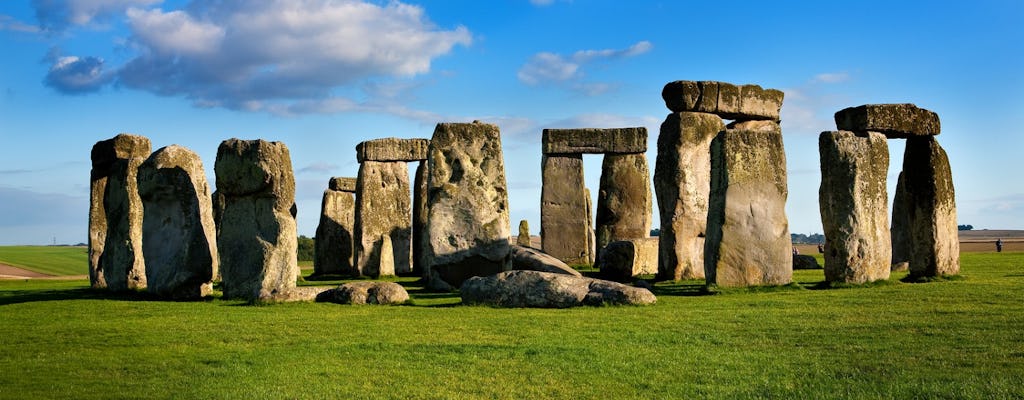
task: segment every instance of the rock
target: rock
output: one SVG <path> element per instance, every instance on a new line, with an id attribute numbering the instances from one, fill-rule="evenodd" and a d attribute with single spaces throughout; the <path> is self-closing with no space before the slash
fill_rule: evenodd
<path id="1" fill-rule="evenodd" d="M 612 242 L 600 250 L 599 261 L 597 266 L 606 279 L 623 282 L 628 281 L 637 276 L 658 273 L 658 248 L 659 242 L 658 238 L 644 238 Z"/>
<path id="2" fill-rule="evenodd" d="M 420 162 L 415 172 L 413 187 L 412 220 L 412 258 L 413 262 L 412 271 L 418 275 L 422 276 L 425 269 L 426 244 L 425 239 L 425 234 L 427 227 L 427 200 L 428 196 L 427 189 L 427 183 L 429 179 L 429 175 L 426 162 Z"/>
<path id="3" fill-rule="evenodd" d="M 512 245 L 510 252 L 512 260 L 512 265 L 514 270 L 528 270 L 568 275 L 577 276 L 582 276 L 580 273 L 563 262 L 551 256 L 533 248 L 516 245 Z"/>
<path id="4" fill-rule="evenodd" d="M 911 255 L 909 262 L 910 277 L 927 277 L 958 274 L 960 269 L 959 260 L 959 245 L 955 199 L 951 171 L 946 153 L 933 136 L 907 138 L 903 166 L 910 225 Z"/>
<path id="5" fill-rule="evenodd" d="M 593 128 L 565 129 L 543 129 L 542 146 L 543 154 L 577 154 L 590 153 L 603 154 L 614 153 L 618 154 L 643 153 L 647 151 L 647 132 L 645 127 L 603 129 Z"/>
<path id="6" fill-rule="evenodd" d="M 647 160 L 645 154 L 606 154 L 603 161 L 596 217 L 596 246 L 598 250 L 613 241 L 648 237 L 650 233 L 652 204 L 651 183 Z"/>
<path id="7" fill-rule="evenodd" d="M 587 255 L 585 263 L 588 265 L 592 265 L 595 261 L 596 255 L 596 233 L 593 227 L 593 204 L 591 192 L 589 188 L 584 187 L 586 221 L 585 225 L 587 249 Z"/>
<path id="8" fill-rule="evenodd" d="M 368 304 L 391 305 L 405 304 L 410 298 L 408 293 L 404 287 L 397 283 L 391 282 L 369 281 L 359 281 L 342 284 L 334 291 L 333 299 L 326 299 L 326 301 L 342 304 L 364 305 Z"/>
<path id="9" fill-rule="evenodd" d="M 764 89 L 757 85 L 735 85 L 723 82 L 707 81 L 674 81 L 665 85 L 662 95 L 667 107 L 674 112 L 691 112 L 712 113 L 726 119 L 739 120 L 767 120 L 778 121 L 784 96 L 784 92 L 773 89 Z"/>
<path id="10" fill-rule="evenodd" d="M 588 245 L 588 231 L 592 231 L 591 218 L 587 204 L 589 200 L 584 187 L 583 163 L 581 154 L 572 155 L 542 155 L 541 231 L 542 248 L 544 252 L 568 264 L 588 264 L 592 258 L 592 247 Z"/>
<path id="11" fill-rule="evenodd" d="M 519 226 L 519 233 L 517 237 L 517 245 L 524 247 L 531 247 L 531 239 L 529 231 L 528 220 L 521 220 Z"/>
<path id="12" fill-rule="evenodd" d="M 874 131 L 883 133 L 887 138 L 906 138 L 914 136 L 923 136 L 938 135 L 941 130 L 939 117 L 935 112 L 920 108 L 913 104 L 870 104 L 847 108 L 835 113 L 837 129 L 858 132 Z"/>
<path id="13" fill-rule="evenodd" d="M 224 297 L 253 300 L 272 297 L 293 288 L 299 271 L 296 260 L 297 242 L 295 215 L 295 184 L 289 150 L 282 142 L 230 139 L 220 143 L 215 164 L 217 190 L 224 200 L 224 206 L 220 216 L 221 223 L 217 238 Z"/>
<path id="14" fill-rule="evenodd" d="M 259 302 L 272 303 L 299 302 L 324 302 L 333 299 L 335 289 L 331 287 L 319 286 L 305 286 L 303 287 L 294 287 L 270 293 L 264 293 L 257 299 Z"/>
<path id="15" fill-rule="evenodd" d="M 92 167 L 90 181 L 89 242 L 89 267 L 90 283 L 93 288 L 106 288 L 116 291 L 145 288 L 147 284 L 142 244 L 143 209 L 141 200 L 138 194 L 137 179 L 138 166 L 150 155 L 151 147 L 149 139 L 142 136 L 127 134 L 119 134 L 113 138 L 95 143 L 91 152 Z"/>
<path id="16" fill-rule="evenodd" d="M 518 270 L 503 272 L 493 276 L 469 278 L 463 285 L 461 291 L 463 304 L 483 304 L 504 307 L 566 308 L 587 305 L 644 305 L 653 304 L 658 300 L 649 290 L 596 279 L 534 271 L 525 271 Z"/>
<path id="17" fill-rule="evenodd" d="M 794 254 L 792 258 L 793 265 L 793 269 L 797 270 L 822 269 L 822 267 L 813 256 L 808 255 Z"/>
<path id="18" fill-rule="evenodd" d="M 892 212 L 892 218 L 890 228 L 892 255 L 891 264 L 891 271 L 903 271 L 908 269 L 911 252 L 910 206 L 907 196 L 904 177 L 904 173 L 900 171 L 895 191 Z"/>
<path id="19" fill-rule="evenodd" d="M 355 179 L 335 177 L 330 180 L 329 187 L 323 194 L 320 218 L 315 237 L 314 275 L 340 274 L 349 275 L 359 274 L 353 263 L 354 245 L 353 247 L 355 208 L 354 185 Z"/>
<path id="20" fill-rule="evenodd" d="M 384 273 L 379 269 L 381 254 L 381 235 L 389 235 L 393 245 L 394 269 L 393 274 L 402 274 L 412 271 L 411 255 L 412 218 L 411 214 L 409 172 L 406 162 L 390 162 L 364 161 L 359 167 L 356 199 L 355 232 L 354 238 L 356 267 L 361 275 L 377 277 Z"/>
<path id="21" fill-rule="evenodd" d="M 821 177 L 819 195 L 819 205 L 825 236 L 828 240 L 824 257 L 825 281 L 858 284 L 887 279 L 890 273 L 891 249 L 888 215 L 887 175 L 889 164 L 888 146 L 884 135 L 874 132 L 859 135 L 848 131 L 822 132 L 819 138 Z"/>
<path id="22" fill-rule="evenodd" d="M 156 150 L 138 169 L 138 188 L 143 207 L 142 246 L 146 269 L 147 290 L 160 296 L 180 300 L 194 300 L 210 295 L 212 291 L 212 279 L 216 276 L 219 263 L 216 245 L 216 230 L 214 222 L 210 190 L 200 158 L 197 154 L 184 147 L 173 145 Z"/>
<path id="23" fill-rule="evenodd" d="M 458 287 L 471 276 L 488 275 L 511 269 L 509 239 L 510 234 L 507 189 L 499 128 L 495 125 L 476 122 L 470 123 L 442 123 L 437 125 L 431 140 L 428 163 L 429 175 L 427 208 L 428 212 L 427 247 L 427 280 L 441 280 L 447 285 Z"/>
<path id="24" fill-rule="evenodd" d="M 746 129 L 749 124 L 745 123 L 719 133 L 711 145 L 712 174 L 705 248 L 705 274 L 707 283 L 722 286 L 782 285 L 792 281 L 792 246 L 784 204 L 788 194 L 785 156 L 780 128 L 776 125 L 773 132 L 764 131 L 761 125 L 755 124 L 751 130 Z"/>
<path id="25" fill-rule="evenodd" d="M 379 266 L 377 272 L 377 276 L 396 276 L 395 269 L 394 250 L 389 234 L 382 234 L 380 240 L 380 247 Z"/>
<path id="26" fill-rule="evenodd" d="M 668 115 L 660 130 L 654 180 L 660 214 L 659 259 L 658 275 L 660 279 L 675 280 L 704 278 L 704 243 L 711 175 L 710 144 L 717 134 L 725 128 L 717 114 L 682 112 Z"/>
<path id="27" fill-rule="evenodd" d="M 427 151 L 429 144 L 429 139 L 411 139 L 389 138 L 382 138 L 361 142 L 356 146 L 357 160 L 360 163 L 367 161 L 389 162 L 398 161 L 404 162 L 425 160 L 427 156 Z"/>

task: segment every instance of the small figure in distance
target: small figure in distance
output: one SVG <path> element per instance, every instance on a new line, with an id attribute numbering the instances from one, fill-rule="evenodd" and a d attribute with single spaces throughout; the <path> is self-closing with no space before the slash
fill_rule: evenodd
<path id="1" fill-rule="evenodd" d="M 995 243 L 997 253 L 1002 251 L 1003 244 L 1001 240 L 1001 238 L 997 238 L 996 242 Z"/>
<path id="2" fill-rule="evenodd" d="M 797 255 L 799 255 L 799 251 L 797 247 L 796 246 L 792 246 L 792 252 L 794 256 Z"/>
<path id="3" fill-rule="evenodd" d="M 823 243 L 819 243 L 817 246 L 817 249 L 820 254 L 823 254 L 824 252 L 824 245 Z"/>

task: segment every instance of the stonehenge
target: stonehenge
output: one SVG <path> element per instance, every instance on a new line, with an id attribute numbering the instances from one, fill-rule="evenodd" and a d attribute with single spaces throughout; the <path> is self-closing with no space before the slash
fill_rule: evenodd
<path id="1" fill-rule="evenodd" d="M 315 236 L 314 275 L 355 275 L 353 264 L 353 248 L 356 182 L 356 178 L 334 177 L 329 180 L 328 188 L 323 192 L 320 219 Z"/>
<path id="2" fill-rule="evenodd" d="M 639 238 L 612 242 L 600 250 L 599 262 L 596 266 L 606 279 L 623 282 L 628 281 L 637 276 L 657 273 L 659 252 L 659 238 Z"/>

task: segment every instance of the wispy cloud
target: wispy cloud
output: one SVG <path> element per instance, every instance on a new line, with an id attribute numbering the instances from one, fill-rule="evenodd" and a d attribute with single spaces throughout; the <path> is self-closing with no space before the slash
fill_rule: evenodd
<path id="1" fill-rule="evenodd" d="M 322 173 L 320 174 L 330 173 L 340 168 L 338 165 L 326 162 L 314 162 L 298 170 L 297 172 L 302 173 Z"/>
<path id="2" fill-rule="evenodd" d="M 79 221 L 83 220 L 82 216 L 88 214 L 88 197 L 69 196 L 65 194 L 44 193 L 23 189 L 0 186 L 0 202 L 7 210 L 17 210 L 17 212 L 8 212 L 0 213 L 0 227 L 23 226 L 29 226 L 43 224 L 62 224 L 70 220 Z"/>
<path id="3" fill-rule="evenodd" d="M 525 85 L 536 86 L 550 84 L 560 85 L 576 92 L 590 96 L 602 94 L 614 89 L 615 85 L 606 83 L 594 83 L 581 81 L 585 76 L 584 67 L 591 63 L 632 57 L 649 52 L 654 46 L 648 41 L 640 41 L 625 49 L 581 50 L 569 55 L 564 55 L 547 52 L 537 53 L 518 70 L 517 77 Z"/>
<path id="4" fill-rule="evenodd" d="M 163 0 L 32 0 L 36 12 L 36 16 L 41 26 L 48 31 L 60 31 L 72 26 L 88 25 L 97 21 L 101 21 L 120 16 L 129 8 L 150 6 L 161 3 Z"/>
<path id="5" fill-rule="evenodd" d="M 809 79 L 804 84 L 791 88 L 784 88 L 785 100 L 781 112 L 781 118 L 784 131 L 801 134 L 817 134 L 823 131 L 834 130 L 835 126 L 833 116 L 835 112 L 844 107 L 849 106 L 843 104 L 844 96 L 836 94 L 832 86 L 850 81 L 853 77 L 848 72 L 830 72 L 817 74 Z"/>
<path id="6" fill-rule="evenodd" d="M 42 30 L 37 26 L 19 21 L 8 15 L 0 14 L 0 31 L 7 31 L 27 33 L 38 33 Z"/>
<path id="7" fill-rule="evenodd" d="M 811 83 L 838 83 L 847 81 L 851 78 L 847 72 L 836 72 L 834 73 L 825 73 L 817 74 L 811 81 Z"/>

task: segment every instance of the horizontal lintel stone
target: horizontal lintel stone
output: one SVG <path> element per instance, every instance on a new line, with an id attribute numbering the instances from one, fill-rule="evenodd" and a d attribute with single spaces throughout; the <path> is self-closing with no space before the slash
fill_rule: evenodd
<path id="1" fill-rule="evenodd" d="M 360 143 L 356 146 L 357 160 L 360 163 L 367 161 L 378 161 L 383 162 L 400 161 L 405 162 L 426 160 L 427 156 L 427 151 L 430 141 L 429 139 L 412 139 L 390 138 L 382 138 L 365 141 Z"/>
<path id="2" fill-rule="evenodd" d="M 647 151 L 647 131 L 645 127 L 631 127 L 627 128 L 612 128 L 608 129 L 590 128 L 568 129 L 543 129 L 543 154 L 605 154 L 609 153 L 620 154 L 643 153 Z"/>
<path id="3" fill-rule="evenodd" d="M 353 177 L 332 177 L 329 182 L 329 189 L 333 191 L 349 192 L 356 193 L 356 185 L 357 179 Z"/>
<path id="4" fill-rule="evenodd" d="M 738 120 L 779 120 L 779 115 L 784 96 L 784 92 L 774 89 L 765 89 L 755 84 L 737 85 L 724 82 L 708 81 L 689 81 L 681 80 L 668 83 L 664 86 L 662 95 L 667 107 L 674 112 L 695 112 L 714 113 L 725 119 Z"/>
<path id="5" fill-rule="evenodd" d="M 847 108 L 835 113 L 835 120 L 838 129 L 861 133 L 871 131 L 883 133 L 887 138 L 907 138 L 913 136 L 926 136 L 937 135 L 941 132 L 939 116 L 934 112 L 918 107 L 913 104 L 905 103 L 903 104 L 870 104 Z"/>

